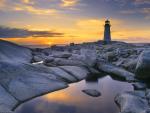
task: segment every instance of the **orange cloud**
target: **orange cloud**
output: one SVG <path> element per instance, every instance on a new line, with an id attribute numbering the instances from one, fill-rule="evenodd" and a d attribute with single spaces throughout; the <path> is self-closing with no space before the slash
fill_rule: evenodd
<path id="1" fill-rule="evenodd" d="M 92 27 L 93 28 L 94 26 L 95 29 L 100 27 L 104 27 L 105 21 L 107 19 L 82 19 L 84 20 L 79 20 L 77 23 L 78 26 L 86 28 L 87 27 L 91 28 Z M 111 23 L 111 24 L 116 25 L 124 23 L 120 20 L 116 19 L 110 19 Z"/>
<path id="2" fill-rule="evenodd" d="M 2 8 L 5 4 L 5 0 L 1 0 L 0 3 L 0 8 Z"/>
<path id="3" fill-rule="evenodd" d="M 25 5 L 21 5 L 19 4 L 13 8 L 13 10 L 18 11 L 23 11 L 28 12 L 33 14 L 42 15 L 56 15 L 57 11 L 56 9 L 46 9 L 36 8 L 32 6 Z"/>
<path id="4" fill-rule="evenodd" d="M 22 0 L 23 3 L 28 4 L 34 4 L 34 1 L 32 0 Z"/>
<path id="5" fill-rule="evenodd" d="M 78 4 L 79 2 L 79 0 L 60 0 L 62 1 L 61 6 L 64 7 L 72 7 Z"/>

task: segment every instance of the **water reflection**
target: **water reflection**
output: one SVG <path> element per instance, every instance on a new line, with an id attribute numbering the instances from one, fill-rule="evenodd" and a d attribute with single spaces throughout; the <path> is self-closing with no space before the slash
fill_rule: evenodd
<path id="1" fill-rule="evenodd" d="M 80 83 L 71 84 L 69 88 L 55 92 L 51 93 L 41 97 L 35 99 L 21 105 L 15 112 L 16 113 L 115 113 L 119 112 L 119 111 L 115 103 L 114 102 L 114 98 L 116 94 L 125 91 L 129 91 L 133 90 L 133 88 L 131 84 L 114 80 L 109 76 L 106 76 L 102 78 L 97 78 L 97 80 L 93 81 L 88 80 L 79 82 Z M 87 95 L 82 92 L 83 89 L 96 89 L 102 93 L 102 96 L 95 98 L 91 97 Z"/>

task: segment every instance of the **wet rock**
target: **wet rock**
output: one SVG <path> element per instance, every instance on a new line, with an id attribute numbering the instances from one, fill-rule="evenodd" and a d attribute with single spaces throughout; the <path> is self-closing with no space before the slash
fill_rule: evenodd
<path id="1" fill-rule="evenodd" d="M 146 89 L 146 84 L 138 82 L 136 83 L 131 84 L 133 85 L 135 90 L 142 90 Z"/>
<path id="2" fill-rule="evenodd" d="M 119 107 L 121 112 L 122 113 L 147 113 L 145 112 L 149 107 L 146 99 L 142 98 L 141 97 L 136 95 L 136 94 L 133 93 L 135 92 L 125 92 L 127 93 L 123 93 L 116 96 L 115 101 Z"/>
<path id="3" fill-rule="evenodd" d="M 94 89 L 86 89 L 81 91 L 88 95 L 93 97 L 97 97 L 101 96 L 101 93 L 98 91 Z"/>
<path id="4" fill-rule="evenodd" d="M 150 50 L 144 50 L 146 51 L 142 52 L 138 59 L 138 62 L 136 68 L 136 77 L 140 79 L 150 79 Z"/>

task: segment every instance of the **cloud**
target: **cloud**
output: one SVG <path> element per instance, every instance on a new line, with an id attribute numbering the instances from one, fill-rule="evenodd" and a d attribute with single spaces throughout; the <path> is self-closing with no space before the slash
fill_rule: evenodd
<path id="1" fill-rule="evenodd" d="M 124 10 L 120 11 L 120 13 L 125 14 L 144 14 L 145 19 L 150 19 L 150 8 L 138 8 L 140 9 L 130 10 Z"/>
<path id="2" fill-rule="evenodd" d="M 150 0 L 113 0 L 113 1 L 116 2 L 120 3 L 120 5 L 127 5 L 131 3 L 132 4 L 139 5 L 146 4 L 150 4 Z M 104 0 L 108 2 L 112 1 L 112 0 Z"/>
<path id="3" fill-rule="evenodd" d="M 92 19 L 85 19 L 77 21 L 77 26 L 84 28 L 90 28 L 96 30 L 94 29 L 99 29 L 104 27 L 105 21 L 107 19 L 96 19 L 92 18 L 94 19 L 90 18 Z M 115 25 L 119 25 L 123 23 L 121 20 L 115 19 L 112 18 L 111 20 L 110 18 L 111 24 Z"/>
<path id="4" fill-rule="evenodd" d="M 32 4 L 33 6 L 34 2 L 33 0 L 22 0 L 23 3 L 28 4 Z"/>
<path id="5" fill-rule="evenodd" d="M 140 11 L 145 14 L 150 14 L 150 8 L 144 8 Z"/>
<path id="6" fill-rule="evenodd" d="M 0 0 L 0 9 L 2 6 L 3 8 L 5 4 L 5 0 Z"/>
<path id="7" fill-rule="evenodd" d="M 134 14 L 138 12 L 134 10 L 123 10 L 121 11 L 120 12 L 120 13 L 125 14 Z"/>
<path id="8" fill-rule="evenodd" d="M 13 1 L 15 2 L 11 2 L 8 0 L 0 0 L 0 5 L 1 11 L 5 12 L 12 11 L 24 13 L 24 12 L 27 13 L 38 15 L 57 15 L 58 11 L 57 9 L 53 8 L 45 8 L 37 6 L 37 3 L 36 5 L 34 0 L 20 0 L 20 2 L 17 2 Z"/>
<path id="9" fill-rule="evenodd" d="M 19 38 L 34 37 L 61 37 L 65 34 L 61 33 L 52 31 L 33 31 L 25 29 L 13 28 L 6 27 L 2 26 L 0 26 L 0 38 Z"/>
<path id="10" fill-rule="evenodd" d="M 145 19 L 150 20 L 150 15 L 147 15 L 145 18 Z"/>
<path id="11" fill-rule="evenodd" d="M 61 4 L 62 7 L 72 7 L 76 6 L 79 2 L 79 0 L 61 0 L 62 3 Z"/>
<path id="12" fill-rule="evenodd" d="M 21 5 L 19 4 L 14 7 L 13 8 L 14 11 L 21 11 L 28 12 L 33 14 L 42 15 L 56 15 L 57 11 L 56 9 L 48 9 L 36 8 L 32 6 L 25 5 Z"/>
<path id="13" fill-rule="evenodd" d="M 150 4 L 150 0 L 134 0 L 134 3 L 137 5 L 146 4 Z"/>
<path id="14" fill-rule="evenodd" d="M 40 1 L 42 0 L 21 0 L 17 2 L 18 1 L 13 1 L 13 2 L 10 0 L 0 0 L 0 7 L 3 12 L 13 11 L 16 12 L 24 13 L 28 13 L 36 15 L 49 16 L 49 15 L 54 16 L 59 16 L 62 11 L 61 9 L 63 8 L 67 8 L 69 10 L 75 9 L 75 7 L 78 3 L 79 5 L 80 0 L 46 0 Z M 45 6 L 47 7 L 44 7 Z"/>

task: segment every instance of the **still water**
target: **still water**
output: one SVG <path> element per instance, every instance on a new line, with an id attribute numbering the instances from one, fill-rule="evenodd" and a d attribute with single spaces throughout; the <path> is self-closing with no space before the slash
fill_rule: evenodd
<path id="1" fill-rule="evenodd" d="M 132 91 L 133 89 L 132 85 L 128 83 L 114 80 L 109 76 L 104 76 L 106 77 L 98 78 L 97 80 L 93 81 L 87 81 L 85 80 L 77 83 L 71 84 L 68 88 L 58 91 L 39 97 L 25 103 L 18 107 L 15 111 L 15 113 L 117 113 L 120 111 L 114 102 L 114 98 L 116 95 L 117 94 L 126 91 Z M 87 95 L 82 92 L 83 89 L 96 89 L 101 92 L 102 95 L 99 97 L 92 97 Z"/>

